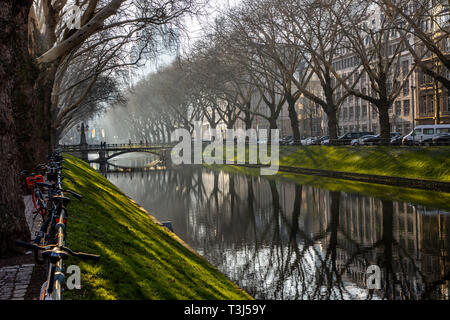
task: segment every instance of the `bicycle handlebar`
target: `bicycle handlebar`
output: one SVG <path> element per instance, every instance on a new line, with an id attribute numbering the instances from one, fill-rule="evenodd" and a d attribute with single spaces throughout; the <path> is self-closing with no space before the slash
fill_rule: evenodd
<path id="1" fill-rule="evenodd" d="M 78 200 L 80 200 L 84 197 L 83 196 L 71 190 L 65 189 L 63 191 L 68 193 L 70 194 Z"/>
<path id="2" fill-rule="evenodd" d="M 39 246 L 35 244 L 21 241 L 17 240 L 16 243 L 17 245 L 30 249 L 37 249 Z"/>
<path id="3" fill-rule="evenodd" d="M 79 258 L 83 260 L 92 260 L 97 261 L 100 259 L 100 255 L 90 254 L 89 253 L 77 252 L 72 251 L 71 249 L 63 246 L 60 247 L 56 245 L 50 245 L 42 246 L 35 244 L 21 241 L 17 240 L 16 244 L 23 247 L 35 250 L 51 251 L 55 248 L 68 254 Z"/>
<path id="4" fill-rule="evenodd" d="M 80 200 L 84 197 L 83 196 L 71 190 L 67 189 L 61 189 L 57 188 L 57 191 L 67 192 L 68 193 L 74 197 L 78 200 Z M 44 182 L 37 182 L 36 184 L 39 186 L 49 188 L 56 188 L 55 184 Z"/>

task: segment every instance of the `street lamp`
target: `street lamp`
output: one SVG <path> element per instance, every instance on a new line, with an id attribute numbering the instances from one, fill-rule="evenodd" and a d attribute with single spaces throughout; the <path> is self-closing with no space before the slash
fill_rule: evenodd
<path id="1" fill-rule="evenodd" d="M 85 127 L 84 123 L 81 123 L 81 126 L 79 125 L 78 124 L 76 128 L 79 133 L 80 131 L 80 145 L 85 145 L 87 144 L 86 137 L 85 133 L 89 131 L 89 127 L 87 124 Z"/>
<path id="2" fill-rule="evenodd" d="M 412 128 L 413 132 L 412 133 L 412 137 L 413 141 L 412 144 L 415 145 L 415 98 L 415 88 L 417 88 L 413 85 L 411 85 L 412 103 Z M 414 83 L 413 78 L 412 76 L 412 83 Z"/>

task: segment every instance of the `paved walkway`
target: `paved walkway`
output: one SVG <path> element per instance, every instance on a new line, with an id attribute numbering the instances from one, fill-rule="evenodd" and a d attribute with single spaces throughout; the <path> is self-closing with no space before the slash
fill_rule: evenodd
<path id="1" fill-rule="evenodd" d="M 0 300 L 23 300 L 25 296 L 28 286 L 30 282 L 33 270 L 34 264 L 23 264 L 21 265 L 16 265 L 4 267 L 0 269 Z"/>
<path id="2" fill-rule="evenodd" d="M 14 265 L 2 267 L 0 269 L 0 300 L 23 300 L 26 294 L 31 278 L 33 272 L 34 264 L 22 264 L 18 265 Z M 26 219 L 31 231 L 31 237 L 34 238 L 36 232 L 39 230 L 41 222 L 41 216 L 32 214 L 35 210 L 32 200 L 31 195 L 24 196 L 24 198 Z M 31 255 L 31 251 L 26 253 Z"/>

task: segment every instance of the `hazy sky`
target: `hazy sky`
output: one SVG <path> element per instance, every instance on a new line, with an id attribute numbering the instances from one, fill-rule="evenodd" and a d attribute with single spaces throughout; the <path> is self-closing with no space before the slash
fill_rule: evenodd
<path id="1" fill-rule="evenodd" d="M 180 43 L 180 50 L 181 54 L 189 51 L 193 43 L 202 36 L 202 32 L 206 29 L 208 24 L 212 22 L 215 17 L 217 16 L 227 8 L 235 4 L 240 2 L 240 0 L 209 0 L 209 4 L 205 9 L 206 14 L 201 16 L 191 17 L 186 17 L 184 23 L 187 31 L 181 34 Z M 147 62 L 145 66 L 140 68 L 136 73 L 135 81 L 144 76 L 152 72 L 156 71 L 157 68 L 165 65 L 173 60 L 174 56 L 167 54 L 161 54 L 155 59 Z"/>
<path id="2" fill-rule="evenodd" d="M 209 5 L 205 8 L 206 14 L 198 17 L 192 17 L 186 19 L 186 25 L 188 33 L 188 38 L 184 38 L 182 44 L 182 49 L 187 50 L 192 42 L 201 37 L 203 31 L 209 23 L 213 21 L 215 17 L 228 8 L 240 2 L 240 0 L 209 0 Z"/>

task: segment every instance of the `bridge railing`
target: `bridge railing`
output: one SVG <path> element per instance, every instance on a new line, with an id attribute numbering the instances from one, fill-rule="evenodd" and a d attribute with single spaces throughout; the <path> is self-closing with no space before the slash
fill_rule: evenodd
<path id="1" fill-rule="evenodd" d="M 97 151 L 103 149 L 107 150 L 110 149 L 133 149 L 150 148 L 154 148 L 161 147 L 159 148 L 168 147 L 172 147 L 176 144 L 174 143 L 124 143 L 120 144 L 107 144 L 103 145 L 99 144 L 91 144 L 83 146 L 84 145 L 62 145 L 62 150 L 67 152 L 74 151 Z"/>

